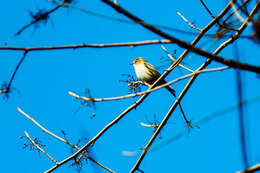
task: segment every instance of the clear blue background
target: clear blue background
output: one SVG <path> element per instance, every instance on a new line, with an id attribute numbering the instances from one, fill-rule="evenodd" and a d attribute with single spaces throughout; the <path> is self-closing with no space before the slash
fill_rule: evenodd
<path id="1" fill-rule="evenodd" d="M 162 71 L 168 67 L 170 63 L 159 58 L 168 59 L 159 44 L 132 48 L 128 47 L 99 49 L 89 48 L 70 50 L 54 50 L 29 52 L 14 80 L 13 85 L 15 89 L 8 100 L 1 100 L 0 104 L 1 158 L 1 172 L 24 172 L 28 173 L 43 172 L 55 164 L 44 155 L 22 148 L 26 140 L 18 138 L 26 131 L 33 137 L 39 137 L 42 143 L 46 145 L 45 150 L 59 162 L 70 155 L 70 147 L 43 132 L 35 125 L 16 110 L 19 107 L 52 132 L 62 137 L 61 131 L 65 130 L 71 142 L 75 144 L 79 138 L 91 139 L 106 125 L 137 100 L 137 97 L 119 101 L 96 103 L 96 109 L 81 106 L 79 102 L 69 95 L 68 90 L 84 95 L 86 87 L 90 90 L 92 97 L 98 98 L 124 95 L 128 93 L 127 83 L 117 81 L 127 79 L 121 74 L 130 74 L 135 76 L 133 68 L 129 63 L 137 57 L 142 56 Z M 140 168 L 146 172 L 152 173 L 159 172 L 232 172 L 244 169 L 241 154 L 238 120 L 238 111 L 234 109 L 206 123 L 199 125 L 200 129 L 194 128 L 189 132 L 181 115 L 179 109 L 177 109 L 160 135 L 162 139 L 157 139 L 143 161 Z M 90 15 L 77 10 L 64 8 L 60 9 L 51 15 L 47 24 L 40 24 L 39 28 L 31 27 L 27 29 L 18 37 L 13 36 L 20 28 L 31 21 L 29 11 L 36 11 L 43 8 L 50 9 L 56 7 L 48 1 L 19 0 L 14 1 L 2 1 L 0 8 L 1 23 L 0 46 L 36 47 L 47 46 L 72 45 L 94 43 L 111 43 L 163 39 L 137 25 L 130 25 Z M 140 122 L 149 123 L 147 119 L 151 121 L 161 121 L 174 101 L 172 97 L 166 90 L 162 89 L 153 93 L 139 106 L 128 114 L 97 141 L 90 152 L 91 156 L 116 172 L 128 172 L 137 160 L 138 156 L 127 157 L 122 155 L 123 151 L 136 151 L 145 146 L 153 133 L 153 129 L 140 126 Z M 183 99 L 182 104 L 187 115 L 194 123 L 216 111 L 224 109 L 237 103 L 235 71 L 232 69 L 221 72 L 203 74 L 196 80 Z M 149 23 L 162 25 L 194 32 L 176 13 L 177 10 L 200 29 L 212 20 L 199 1 L 190 0 L 182 1 L 172 1 L 168 0 L 160 1 L 129 1 L 119 0 L 119 4 Z M 260 163 L 259 116 L 260 101 L 258 100 L 245 106 L 247 146 L 250 165 Z M 15 67 L 22 56 L 23 52 L 15 51 L 0 51 L 0 82 L 3 83 L 9 80 Z M 239 39 L 237 43 L 241 60 L 251 64 L 260 65 L 260 56 L 259 45 L 248 39 Z M 256 74 L 242 71 L 244 99 L 260 96 L 260 81 Z M 126 19 L 106 5 L 98 1 L 77 1 L 74 5 L 107 15 Z M 191 54 L 185 58 L 185 65 L 194 70 L 205 61 L 205 58 Z M 225 6 L 228 2 L 222 1 L 205 1 L 216 16 Z M 83 168 L 82 172 L 106 172 L 89 161 Z M 173 71 L 166 79 L 169 81 L 186 74 L 185 70 L 179 68 Z M 234 59 L 234 50 L 232 44 L 219 54 L 224 57 Z M 176 37 L 189 42 L 193 40 L 196 36 L 167 31 Z M 54 172 L 75 172 L 76 168 L 70 167 L 71 161 Z M 188 80 L 184 80 L 173 85 L 179 95 Z M 174 45 L 164 45 L 171 52 L 177 50 L 176 56 L 180 55 L 183 50 Z M 205 38 L 199 44 L 203 49 L 213 42 L 213 38 Z M 183 129 L 182 137 L 177 140 L 170 140 Z M 252 34 L 252 28 L 248 27 L 242 35 L 248 35 Z M 220 43 L 214 43 L 208 51 L 213 51 Z M 219 63 L 212 63 L 209 67 L 221 67 Z M 97 115 L 90 119 L 93 112 Z M 209 32 L 214 33 L 217 27 Z"/>

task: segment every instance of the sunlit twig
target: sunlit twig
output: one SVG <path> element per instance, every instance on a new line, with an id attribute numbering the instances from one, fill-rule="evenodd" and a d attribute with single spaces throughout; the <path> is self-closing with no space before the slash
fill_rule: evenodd
<path id="1" fill-rule="evenodd" d="M 177 11 L 177 13 L 187 24 L 188 22 L 188 26 L 189 25 L 193 28 L 197 30 L 201 31 L 201 29 L 196 27 L 185 18 L 181 13 Z"/>
<path id="2" fill-rule="evenodd" d="M 43 153 L 49 158 L 56 164 L 59 163 L 54 159 L 45 151 L 38 145 L 35 143 L 35 141 L 30 138 L 29 134 L 25 131 L 26 132 L 24 132 L 27 138 L 28 139 L 29 139 L 32 144 L 36 147 L 38 148 L 36 149 L 38 149 Z"/>
<path id="3" fill-rule="evenodd" d="M 193 76 L 198 74 L 203 73 L 213 72 L 225 70 L 230 68 L 227 66 L 224 67 L 222 67 L 209 69 L 198 71 L 194 71 L 194 72 L 183 76 L 169 82 L 162 85 L 156 87 L 152 89 L 150 89 L 146 91 L 136 93 L 132 94 L 130 94 L 122 96 L 106 98 L 96 98 L 84 97 L 77 94 L 71 91 L 68 92 L 70 95 L 78 99 L 81 99 L 88 102 L 89 101 L 97 102 L 110 101 L 119 100 L 134 97 L 144 95 L 146 94 L 160 89 L 175 83 L 177 82 Z"/>
<path id="4" fill-rule="evenodd" d="M 74 145 L 66 140 L 56 135 L 45 128 L 41 125 L 35 120 L 30 116 L 24 112 L 18 107 L 19 108 L 17 108 L 19 112 L 29 119 L 43 131 L 48 134 L 61 141 L 65 143 L 78 150 L 81 149 L 78 146 Z M 112 173 L 114 173 L 114 171 L 108 168 L 97 161 L 88 155 L 84 152 L 83 151 L 83 155 L 85 155 L 88 159 L 92 161 L 101 167 Z M 57 166 L 58 164 L 59 166 L 59 162 L 55 162 Z"/>

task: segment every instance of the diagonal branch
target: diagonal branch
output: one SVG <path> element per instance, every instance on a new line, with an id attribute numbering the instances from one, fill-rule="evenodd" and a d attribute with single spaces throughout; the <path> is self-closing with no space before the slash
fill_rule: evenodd
<path id="1" fill-rule="evenodd" d="M 149 89 L 145 91 L 132 94 L 125 95 L 121 96 L 106 98 L 94 98 L 81 96 L 71 91 L 68 92 L 69 94 L 77 99 L 79 99 L 83 100 L 87 102 L 90 101 L 95 102 L 112 101 L 124 99 L 130 98 L 143 95 L 160 89 L 173 84 L 177 82 L 188 78 L 200 73 L 206 73 L 220 71 L 225 70 L 230 68 L 228 66 L 224 66 L 224 67 L 213 68 L 199 71 L 194 71 L 194 72 L 180 77 L 176 79 L 162 85 L 156 87 L 152 89 Z"/>
<path id="2" fill-rule="evenodd" d="M 238 173 L 252 173 L 260 170 L 260 163 L 258 164 L 257 164 L 245 170 L 237 172 Z"/>
<path id="3" fill-rule="evenodd" d="M 118 5 L 108 0 L 102 0 L 102 1 L 110 6 L 115 10 L 120 13 L 143 26 L 143 27 L 160 36 L 172 41 L 172 42 L 177 44 L 181 47 L 189 50 L 197 54 L 211 59 L 215 61 L 229 66 L 235 68 L 237 68 L 254 72 L 259 73 L 260 73 L 260 66 L 249 65 L 249 64 L 239 62 L 221 57 L 198 48 L 194 47 L 193 45 L 186 42 L 178 39 L 168 34 L 149 24 L 144 21 L 136 16 L 127 11 Z M 260 2 L 258 0 L 257 5 L 258 8 Z M 249 22 L 251 19 L 250 17 L 250 19 Z"/>
<path id="4" fill-rule="evenodd" d="M 0 50 L 9 50 L 24 51 L 23 57 L 21 59 L 17 65 L 13 73 L 9 82 L 5 88 L 0 89 L 0 94 L 5 93 L 6 93 L 6 97 L 9 94 L 12 83 L 17 72 L 21 65 L 25 59 L 28 52 L 33 51 L 55 50 L 66 49 L 86 48 L 101 48 L 120 47 L 127 47 L 127 46 L 131 47 L 147 45 L 154 44 L 168 44 L 172 42 L 169 40 L 147 40 L 145 41 L 130 42 L 120 43 L 100 44 L 89 44 L 75 45 L 71 45 L 47 47 L 33 47 L 29 48 L 21 47 L 0 47 Z"/>
<path id="5" fill-rule="evenodd" d="M 236 83 L 237 89 L 237 101 L 239 106 L 238 107 L 238 119 L 240 138 L 241 148 L 241 152 L 243 163 L 245 168 L 248 168 L 249 166 L 247 150 L 246 136 L 246 128 L 247 130 L 246 123 L 246 118 L 244 108 L 245 110 L 243 103 L 242 105 L 243 95 L 243 80 L 242 76 L 241 71 L 237 69 L 235 72 Z M 234 54 L 237 60 L 239 60 L 239 51 L 237 45 L 238 44 L 234 44 Z"/>
<path id="6" fill-rule="evenodd" d="M 129 112 L 143 102 L 143 100 L 150 94 L 148 93 L 144 95 L 139 99 L 139 100 L 125 110 L 117 117 L 111 122 L 104 127 L 101 131 L 86 144 L 77 152 L 60 162 L 60 165 L 57 166 L 57 165 L 53 167 L 46 171 L 47 172 L 51 172 L 72 159 L 82 152 L 86 148 L 93 143 L 99 139 L 104 133 L 121 119 Z M 225 15 L 230 8 L 231 7 L 231 3 L 229 3 L 223 11 L 205 27 L 201 32 L 194 40 L 191 45 L 195 45 L 206 33 L 217 21 Z M 190 51 L 189 50 L 185 50 L 181 56 L 177 59 L 176 63 L 173 64 L 160 76 L 149 89 L 153 88 L 158 82 L 166 77 L 181 61 Z"/>
<path id="7" fill-rule="evenodd" d="M 38 149 L 43 153 L 55 163 L 57 164 L 57 161 L 54 159 L 45 151 L 38 145 L 37 144 L 35 141 L 30 138 L 29 134 L 25 131 L 26 132 L 24 132 L 28 140 Z"/>
<path id="8" fill-rule="evenodd" d="M 72 155 L 66 158 L 58 164 L 54 166 L 45 172 L 47 173 L 51 172 L 56 169 L 60 166 L 75 158 L 76 157 L 88 147 L 101 137 L 102 135 L 120 120 L 129 112 L 135 108 L 143 102 L 144 100 L 150 93 L 145 93 L 140 99 L 130 106 L 119 115 L 112 121 L 108 124 L 94 137 L 79 150 Z M 158 82 L 162 79 L 162 75 L 161 77 L 157 79 L 153 85 L 148 89 L 150 89 L 154 88 Z M 172 67 L 173 68 L 177 66 L 178 60 L 173 64 L 172 64 L 170 68 L 167 70 L 170 71 Z"/>
<path id="9" fill-rule="evenodd" d="M 6 88 L 0 90 L 0 94 L 2 93 L 6 93 L 6 96 L 8 96 L 8 94 L 10 91 L 11 86 L 14 79 L 19 68 L 25 59 L 27 54 L 28 54 L 28 51 L 25 50 L 23 55 L 22 57 L 16 66 L 14 71 Z"/>
<path id="10" fill-rule="evenodd" d="M 43 19 L 41 18 L 35 18 L 35 19 L 28 24 L 27 24 L 17 31 L 14 35 L 14 36 L 18 36 L 26 29 L 35 24 L 41 20 Z M 59 8 L 63 6 L 64 3 L 63 3 L 59 5 L 58 5 L 54 8 L 49 11 L 46 12 L 41 15 L 48 16 L 52 13 L 59 9 Z"/>
<path id="11" fill-rule="evenodd" d="M 189 24 L 187 25 L 191 25 L 189 26 L 197 30 L 201 31 L 201 29 L 195 26 L 186 19 L 181 13 L 177 11 L 177 14 L 187 23 Z"/>
<path id="12" fill-rule="evenodd" d="M 29 119 L 43 131 L 48 134 L 61 141 L 65 143 L 78 150 L 81 149 L 76 145 L 75 145 L 64 139 L 56 135 L 45 128 L 41 125 L 35 120 L 30 116 L 24 112 L 18 107 L 19 108 L 17 108 L 19 112 Z M 87 157 L 87 158 L 101 167 L 112 173 L 114 173 L 114 171 L 108 168 L 97 161 L 88 155 L 87 156 L 86 152 L 83 152 L 83 155 Z M 55 161 L 56 165 L 59 164 L 57 161 Z"/>
<path id="13" fill-rule="evenodd" d="M 229 30 L 237 31 L 237 29 L 234 29 L 226 25 L 225 26 L 225 22 L 221 22 L 224 24 L 222 24 L 218 21 L 217 23 L 220 27 L 225 28 Z M 200 0 L 200 1 L 206 10 L 210 15 L 213 19 L 215 18 L 211 11 L 209 9 L 206 5 L 203 0 Z"/>
<path id="14" fill-rule="evenodd" d="M 169 53 L 163 45 L 161 46 L 162 48 L 170 59 L 174 62 L 176 61 L 174 57 Z M 190 69 L 179 63 L 178 65 L 184 69 L 188 70 L 189 72 L 193 73 L 194 71 Z"/>
<path id="15" fill-rule="evenodd" d="M 175 102 L 169 110 L 165 117 L 162 121 L 159 126 L 156 130 L 154 134 L 149 141 L 145 147 L 141 155 L 136 163 L 133 167 L 130 172 L 133 173 L 134 171 L 139 169 L 139 165 L 140 165 L 147 152 L 154 141 L 166 123 L 177 106 L 193 83 L 198 76 L 200 74 L 197 74 L 192 77 L 186 85 L 185 87 Z M 232 43 L 233 41 L 239 37 L 239 36 L 244 30 L 248 24 L 248 20 L 250 20 L 255 13 L 256 13 L 258 9 L 259 3 L 257 3 L 253 10 L 252 9 L 251 13 L 246 20 L 239 29 L 239 30 L 236 34 L 237 36 L 230 39 L 225 42 L 218 47 L 213 54 L 217 54 L 222 50 L 228 45 Z M 211 62 L 212 61 L 209 57 L 205 63 L 200 66 L 197 70 L 202 70 L 206 68 Z"/>

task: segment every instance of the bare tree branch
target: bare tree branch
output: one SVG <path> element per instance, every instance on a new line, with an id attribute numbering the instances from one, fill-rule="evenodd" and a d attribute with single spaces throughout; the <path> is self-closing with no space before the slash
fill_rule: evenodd
<path id="1" fill-rule="evenodd" d="M 132 173 L 136 170 L 139 169 L 139 165 L 140 165 L 147 152 L 154 141 L 162 129 L 165 125 L 168 120 L 175 109 L 188 90 L 199 74 L 193 76 L 186 85 L 185 87 L 175 102 L 169 110 L 165 117 L 160 124 L 147 144 L 144 149 L 141 155 L 134 166 L 133 167 L 130 172 Z M 238 38 L 239 36 L 245 28 L 247 26 L 248 22 L 251 18 L 256 12 L 258 10 L 259 2 L 258 3 L 254 8 L 251 12 L 251 13 L 243 24 L 240 28 L 238 32 L 236 33 L 237 37 L 235 37 Z M 214 54 L 218 54 L 223 48 L 232 43 L 232 42 L 236 39 L 234 38 L 231 38 L 218 47 L 215 51 Z M 210 63 L 212 60 L 209 58 L 206 62 L 199 67 L 198 70 L 202 70 L 206 68 Z M 232 0 L 227 7 L 226 8 L 231 5 L 232 5 Z"/>
<path id="2" fill-rule="evenodd" d="M 25 131 L 26 132 L 24 132 L 27 138 L 28 139 L 29 139 L 32 144 L 36 147 L 49 158 L 56 164 L 57 164 L 57 161 L 50 156 L 47 152 L 43 150 L 40 146 L 35 143 L 35 141 L 30 138 L 29 134 Z"/>
<path id="3" fill-rule="evenodd" d="M 129 112 L 137 106 L 142 103 L 144 99 L 148 96 L 149 93 L 143 95 L 138 101 L 129 107 L 125 110 L 116 118 L 111 122 L 108 124 L 94 137 L 78 151 L 69 157 L 60 162 L 62 164 L 64 164 L 75 157 L 91 144 L 101 137 L 107 130 L 115 124 L 121 119 Z M 222 17 L 223 17 L 226 12 L 230 9 L 231 5 L 231 3 L 229 3 L 225 9 L 214 19 L 208 24 L 194 40 L 191 45 L 195 45 L 212 26 Z M 154 83 L 149 89 L 153 88 L 158 82 L 166 77 L 178 64 L 190 51 L 191 50 L 185 50 L 181 56 L 179 57 L 175 63 L 171 65 L 171 67 L 166 70 Z M 60 166 L 55 166 L 51 168 L 46 172 L 51 172 L 59 167 Z"/>
<path id="4" fill-rule="evenodd" d="M 225 26 L 225 22 L 221 22 L 224 24 L 222 24 L 218 21 L 217 23 L 220 27 L 225 28 L 229 30 L 237 31 L 237 29 L 234 29 L 226 25 Z M 206 10 L 210 15 L 213 19 L 215 18 L 211 11 L 209 9 L 206 5 L 203 0 L 200 0 L 200 1 Z"/>
<path id="5" fill-rule="evenodd" d="M 167 39 L 172 41 L 172 42 L 177 44 L 181 47 L 189 50 L 197 54 L 211 59 L 215 61 L 229 66 L 235 68 L 237 68 L 254 72 L 259 73 L 260 73 L 260 66 L 255 66 L 239 62 L 221 57 L 210 53 L 201 49 L 194 47 L 193 45 L 186 42 L 178 39 L 168 34 L 149 24 L 145 22 L 141 19 L 135 16 L 124 9 L 118 5 L 108 0 L 103 0 L 101 1 L 112 7 L 113 9 L 129 18 L 137 23 L 138 23 L 144 27 L 145 28 Z M 258 0 L 256 7 L 257 8 L 258 8 L 260 3 Z M 247 21 L 248 23 L 251 19 L 246 18 L 248 19 Z M 255 10 L 254 15 L 256 12 Z"/>
<path id="6" fill-rule="evenodd" d="M 237 69 L 235 72 L 236 81 L 237 91 L 237 99 L 239 107 L 238 108 L 238 119 L 240 136 L 241 150 L 243 161 L 245 168 L 248 168 L 249 166 L 248 158 L 247 154 L 246 139 L 246 121 L 244 111 L 244 107 L 242 103 L 243 99 L 243 87 L 242 76 L 241 71 Z M 239 61 L 239 53 L 238 51 L 237 44 L 234 44 L 234 53 L 237 61 L 238 59 Z"/>
<path id="7" fill-rule="evenodd" d="M 89 44 L 71 45 L 58 46 L 42 47 L 27 47 L 29 48 L 23 47 L 10 47 L 6 46 L 4 47 L 0 47 L 0 50 L 9 50 L 24 51 L 28 51 L 26 52 L 33 51 L 38 51 L 51 50 L 70 49 L 89 48 L 102 48 L 121 47 L 132 47 L 148 45 L 157 44 L 168 44 L 173 43 L 169 40 L 145 40 L 145 41 L 127 42 L 118 43 L 100 44 Z"/>
<path id="8" fill-rule="evenodd" d="M 143 95 L 160 89 L 175 83 L 179 81 L 183 80 L 198 74 L 200 73 L 204 73 L 220 71 L 225 70 L 230 68 L 227 66 L 224 67 L 222 67 L 209 69 L 198 71 L 194 71 L 194 72 L 178 78 L 162 85 L 156 87 L 152 89 L 149 89 L 146 91 L 133 94 L 130 94 L 122 96 L 106 98 L 98 98 L 84 97 L 77 94 L 71 91 L 68 92 L 69 94 L 77 99 L 81 99 L 87 102 L 90 101 L 96 102 L 111 101 L 119 100 L 129 98 Z"/>
<path id="9" fill-rule="evenodd" d="M 20 29 L 19 29 L 17 33 L 13 34 L 16 36 L 19 36 L 24 30 L 37 23 L 42 20 L 44 20 L 52 13 L 56 11 L 61 7 L 62 7 L 64 3 L 60 3 L 62 4 L 58 5 L 54 8 L 48 11 L 41 14 L 39 15 L 41 16 L 34 17 L 34 20 L 33 20 L 28 24 L 24 26 Z"/>
<path id="10" fill-rule="evenodd" d="M 257 164 L 245 170 L 237 172 L 238 173 L 252 173 L 260 170 L 260 164 Z"/>
<path id="11" fill-rule="evenodd" d="M 176 61 L 174 57 L 173 59 L 173 57 L 166 49 L 163 45 L 161 46 L 164 51 L 166 52 L 168 57 L 174 62 Z M 184 69 L 188 70 L 188 71 L 193 73 L 194 71 L 188 68 L 181 64 L 178 64 L 178 66 L 182 67 Z"/>
<path id="12" fill-rule="evenodd" d="M 0 94 L 2 93 L 6 93 L 7 98 L 10 91 L 11 86 L 14 79 L 19 68 L 25 59 L 28 52 L 28 51 L 25 50 L 23 55 L 22 57 L 16 66 L 14 71 L 6 88 L 0 90 Z"/>
<path id="13" fill-rule="evenodd" d="M 187 25 L 191 25 L 189 26 L 197 30 L 201 31 L 201 29 L 196 27 L 185 18 L 181 13 L 177 11 L 177 13 L 180 17 L 181 16 L 182 19 L 187 23 L 189 24 Z"/>
<path id="14" fill-rule="evenodd" d="M 75 145 L 64 139 L 56 135 L 45 128 L 41 125 L 35 120 L 30 116 L 24 112 L 18 107 L 19 108 L 17 108 L 20 113 L 29 119 L 43 131 L 48 134 L 61 141 L 78 150 L 81 149 L 76 145 Z M 112 173 L 114 173 L 114 171 L 108 168 L 97 161 L 88 155 L 87 156 L 86 152 L 83 152 L 83 155 L 87 157 L 87 158 L 101 167 Z M 59 162 L 55 161 L 56 165 L 59 165 Z"/>

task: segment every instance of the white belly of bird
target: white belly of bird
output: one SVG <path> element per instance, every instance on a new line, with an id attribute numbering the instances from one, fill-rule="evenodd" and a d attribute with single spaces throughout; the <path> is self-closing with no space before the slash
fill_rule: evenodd
<path id="1" fill-rule="evenodd" d="M 150 73 L 149 74 L 149 69 L 147 69 L 147 68 L 144 64 L 140 63 L 141 64 L 136 64 L 135 66 L 135 70 L 137 77 L 143 81 L 147 81 L 148 80 L 152 77 Z"/>

